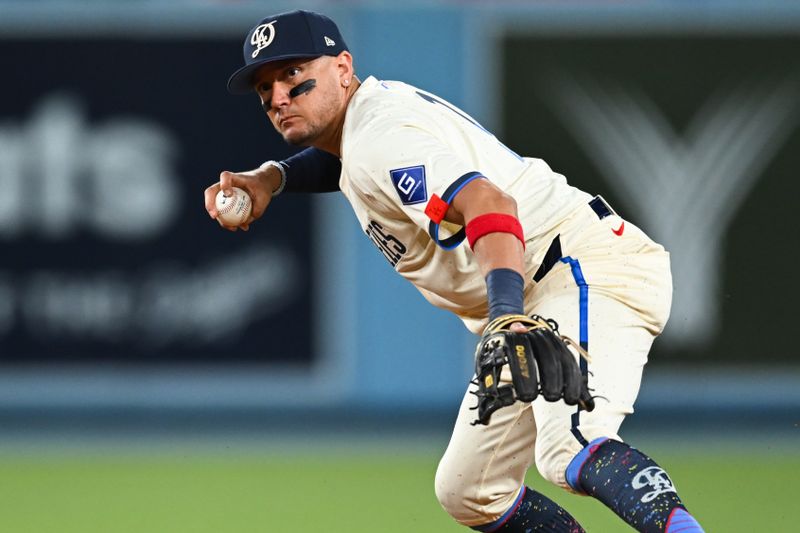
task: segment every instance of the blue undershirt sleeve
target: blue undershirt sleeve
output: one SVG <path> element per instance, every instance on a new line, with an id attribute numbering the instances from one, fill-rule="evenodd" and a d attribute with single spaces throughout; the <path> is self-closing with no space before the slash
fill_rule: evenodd
<path id="1" fill-rule="evenodd" d="M 286 173 L 286 179 L 285 192 L 331 192 L 340 191 L 339 182 L 341 171 L 341 161 L 335 156 L 325 151 L 314 148 L 307 148 L 280 162 Z"/>

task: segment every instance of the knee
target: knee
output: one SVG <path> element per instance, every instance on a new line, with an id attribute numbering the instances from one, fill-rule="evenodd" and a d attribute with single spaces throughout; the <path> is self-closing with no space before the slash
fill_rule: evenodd
<path id="1" fill-rule="evenodd" d="M 469 486 L 464 475 L 459 475 L 449 471 L 441 462 L 435 476 L 435 491 L 437 499 L 444 510 L 459 523 L 468 523 L 477 518 L 479 509 L 475 501 L 474 494 L 475 488 Z"/>
<path id="2" fill-rule="evenodd" d="M 571 433 L 562 438 L 549 440 L 549 445 L 537 445 L 536 452 L 536 467 L 543 478 L 552 483 L 568 490 L 573 491 L 567 480 L 567 470 L 573 460 L 587 448 L 582 444 Z M 591 428 L 591 431 L 581 431 L 585 441 L 594 442 L 611 438 L 621 440 L 615 433 L 608 431 L 601 431 L 602 428 Z"/>
<path id="3" fill-rule="evenodd" d="M 561 446 L 553 446 L 549 447 L 537 447 L 535 464 L 540 474 L 545 480 L 563 488 L 569 488 L 566 479 L 566 471 L 567 467 L 572 460 L 580 451 L 580 446 L 577 450 L 573 447 Z"/>
<path id="4" fill-rule="evenodd" d="M 454 520 L 463 525 L 472 527 L 490 523 L 498 519 L 513 503 L 520 490 L 521 485 L 510 480 L 508 484 L 497 485 L 490 489 L 486 488 L 481 481 L 472 479 L 466 474 L 448 469 L 446 465 L 440 463 L 435 479 L 435 488 L 436 496 L 441 506 Z"/>

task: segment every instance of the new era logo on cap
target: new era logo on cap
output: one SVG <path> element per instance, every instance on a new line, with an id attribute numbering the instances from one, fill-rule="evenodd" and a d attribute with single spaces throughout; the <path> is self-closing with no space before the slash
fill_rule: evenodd
<path id="1" fill-rule="evenodd" d="M 244 43 L 244 57 L 245 65 L 236 71 L 228 81 L 229 92 L 242 94 L 252 91 L 253 75 L 257 69 L 268 62 L 292 59 L 313 58 L 325 55 L 335 56 L 348 49 L 335 23 L 329 17 L 309 11 L 297 10 L 266 17 L 249 31 Z"/>

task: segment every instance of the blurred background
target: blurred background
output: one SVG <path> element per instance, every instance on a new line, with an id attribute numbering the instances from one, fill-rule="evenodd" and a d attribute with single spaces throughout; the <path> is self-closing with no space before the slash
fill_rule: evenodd
<path id="1" fill-rule="evenodd" d="M 360 78 L 400 79 L 434 92 L 467 111 L 519 153 L 542 158 L 577 187 L 605 197 L 621 215 L 642 227 L 672 252 L 675 292 L 672 319 L 651 353 L 636 411 L 623 425 L 622 436 L 666 465 L 688 506 L 709 531 L 793 531 L 799 516 L 790 496 L 800 470 L 800 365 L 796 348 L 798 224 L 794 205 L 800 193 L 800 2 L 788 0 L 622 1 L 289 1 L 0 0 L 0 389 L 0 532 L 351 531 L 461 531 L 435 502 L 433 476 L 471 371 L 475 339 L 457 319 L 429 306 L 410 284 L 398 277 L 362 232 L 341 195 L 281 195 L 249 233 L 221 231 L 205 214 L 201 192 L 224 170 L 245 170 L 294 152 L 273 131 L 254 96 L 232 97 L 224 89 L 229 74 L 241 64 L 241 42 L 248 29 L 268 14 L 299 8 L 321 11 L 336 20 L 352 51 Z M 532 471 L 530 482 L 575 512 L 588 531 L 629 531 L 600 504 L 550 488 Z"/>

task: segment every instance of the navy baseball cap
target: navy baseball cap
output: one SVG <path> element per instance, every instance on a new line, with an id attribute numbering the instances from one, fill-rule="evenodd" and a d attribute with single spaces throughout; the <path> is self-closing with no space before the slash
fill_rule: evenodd
<path id="1" fill-rule="evenodd" d="M 297 10 L 266 17 L 247 33 L 243 49 L 245 65 L 233 73 L 227 84 L 229 92 L 236 94 L 244 94 L 253 90 L 252 79 L 256 70 L 263 65 L 275 61 L 297 58 L 312 58 L 324 55 L 335 56 L 348 49 L 335 23 L 329 18 L 320 14 L 303 10 Z"/>

